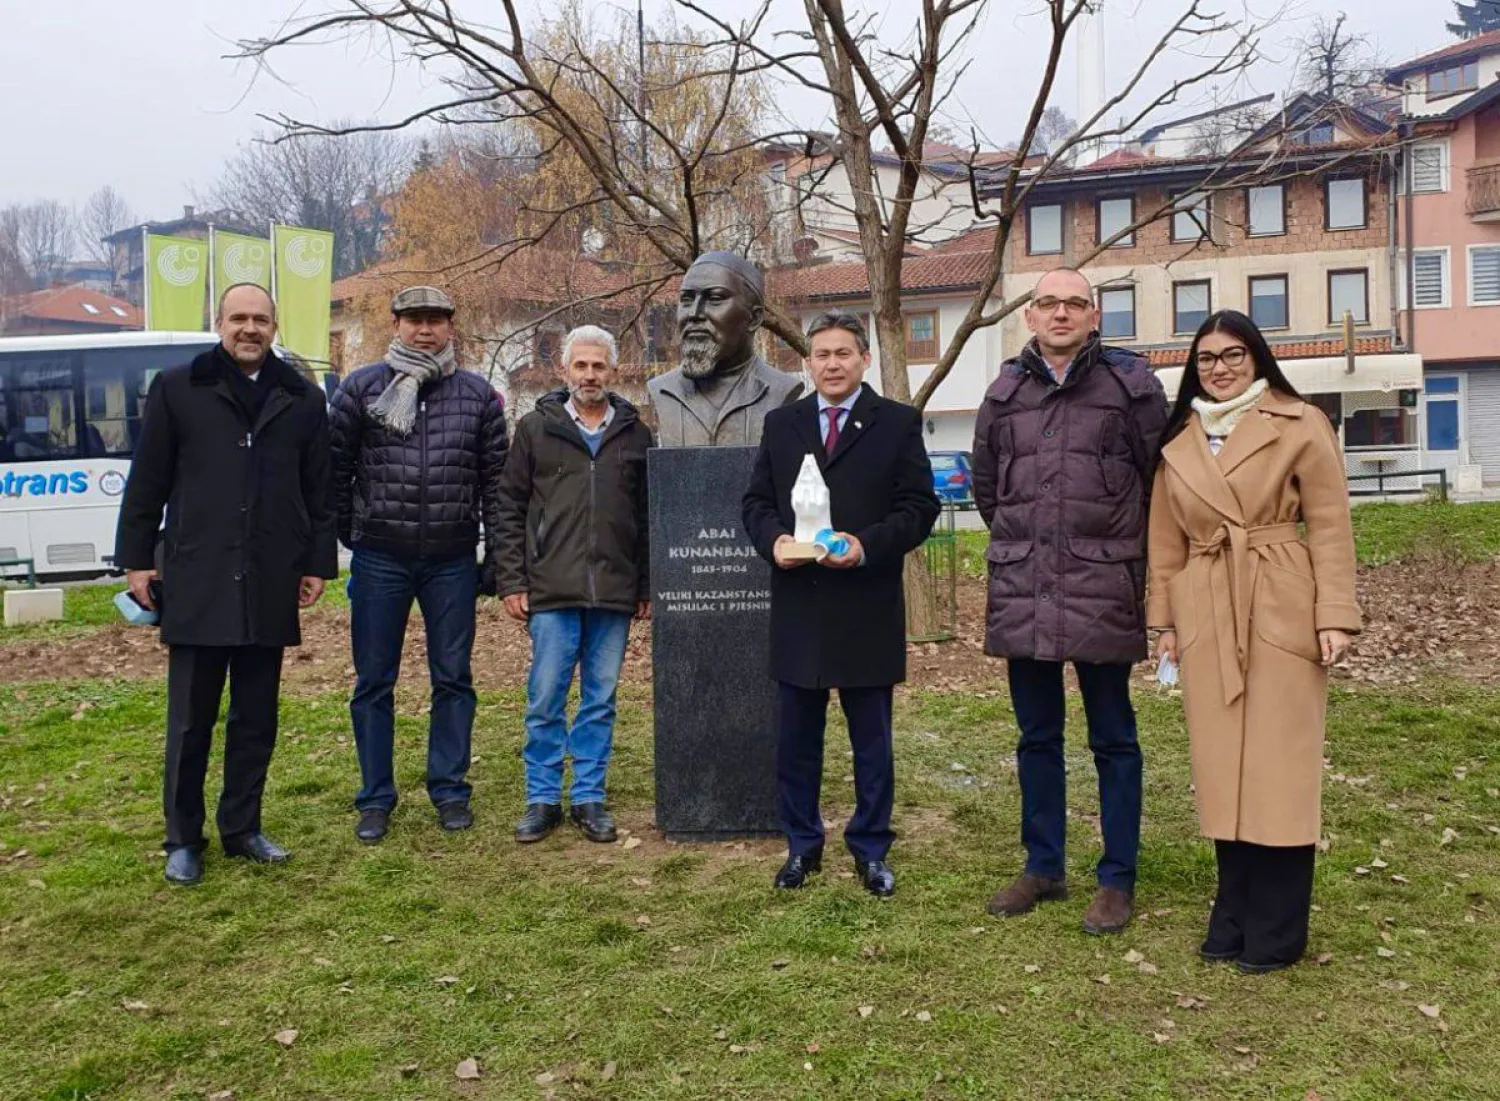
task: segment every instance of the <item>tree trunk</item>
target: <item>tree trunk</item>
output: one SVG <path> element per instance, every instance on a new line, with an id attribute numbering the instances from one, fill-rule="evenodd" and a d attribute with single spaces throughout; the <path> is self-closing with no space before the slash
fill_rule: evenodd
<path id="1" fill-rule="evenodd" d="M 926 548 L 920 547 L 906 556 L 903 568 L 903 584 L 906 612 L 906 630 L 908 641 L 934 641 L 944 634 L 937 580 L 929 567 Z"/>

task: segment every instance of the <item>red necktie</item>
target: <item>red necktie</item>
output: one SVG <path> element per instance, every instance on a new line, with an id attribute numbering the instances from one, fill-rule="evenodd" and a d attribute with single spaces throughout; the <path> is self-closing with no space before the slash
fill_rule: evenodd
<path id="1" fill-rule="evenodd" d="M 837 445 L 840 436 L 839 423 L 839 416 L 843 411 L 840 407 L 832 406 L 825 408 L 824 412 L 828 419 L 828 429 L 825 441 L 825 454 L 831 456 Z"/>

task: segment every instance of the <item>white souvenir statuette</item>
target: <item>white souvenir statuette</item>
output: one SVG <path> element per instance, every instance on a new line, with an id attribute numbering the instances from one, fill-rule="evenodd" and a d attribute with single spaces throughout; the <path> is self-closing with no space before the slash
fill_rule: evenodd
<path id="1" fill-rule="evenodd" d="M 782 559 L 796 561 L 817 560 L 829 553 L 829 548 L 819 540 L 819 536 L 832 528 L 829 490 L 814 456 L 810 452 L 805 458 L 791 492 L 791 503 L 795 519 L 793 542 L 782 547 Z"/>

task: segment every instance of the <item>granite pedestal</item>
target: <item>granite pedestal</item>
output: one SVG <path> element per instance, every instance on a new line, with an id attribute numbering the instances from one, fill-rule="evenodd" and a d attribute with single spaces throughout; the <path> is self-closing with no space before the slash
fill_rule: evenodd
<path id="1" fill-rule="evenodd" d="M 769 569 L 745 536 L 740 506 L 757 451 L 753 447 L 653 448 L 648 454 L 651 551 L 656 807 L 656 824 L 671 840 L 704 841 L 779 834 L 775 779 L 776 737 L 776 692 L 769 674 Z"/>

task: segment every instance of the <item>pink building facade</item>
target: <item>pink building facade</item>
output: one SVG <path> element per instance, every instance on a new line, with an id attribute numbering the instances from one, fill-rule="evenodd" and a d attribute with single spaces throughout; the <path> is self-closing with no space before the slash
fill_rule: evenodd
<path id="1" fill-rule="evenodd" d="M 1402 272 L 1398 305 L 1411 348 L 1425 360 L 1420 427 L 1425 465 L 1446 468 L 1461 488 L 1500 484 L 1500 32 L 1493 32 L 1414 60 L 1388 73 L 1389 82 L 1403 89 L 1404 189 L 1397 201 Z"/>

